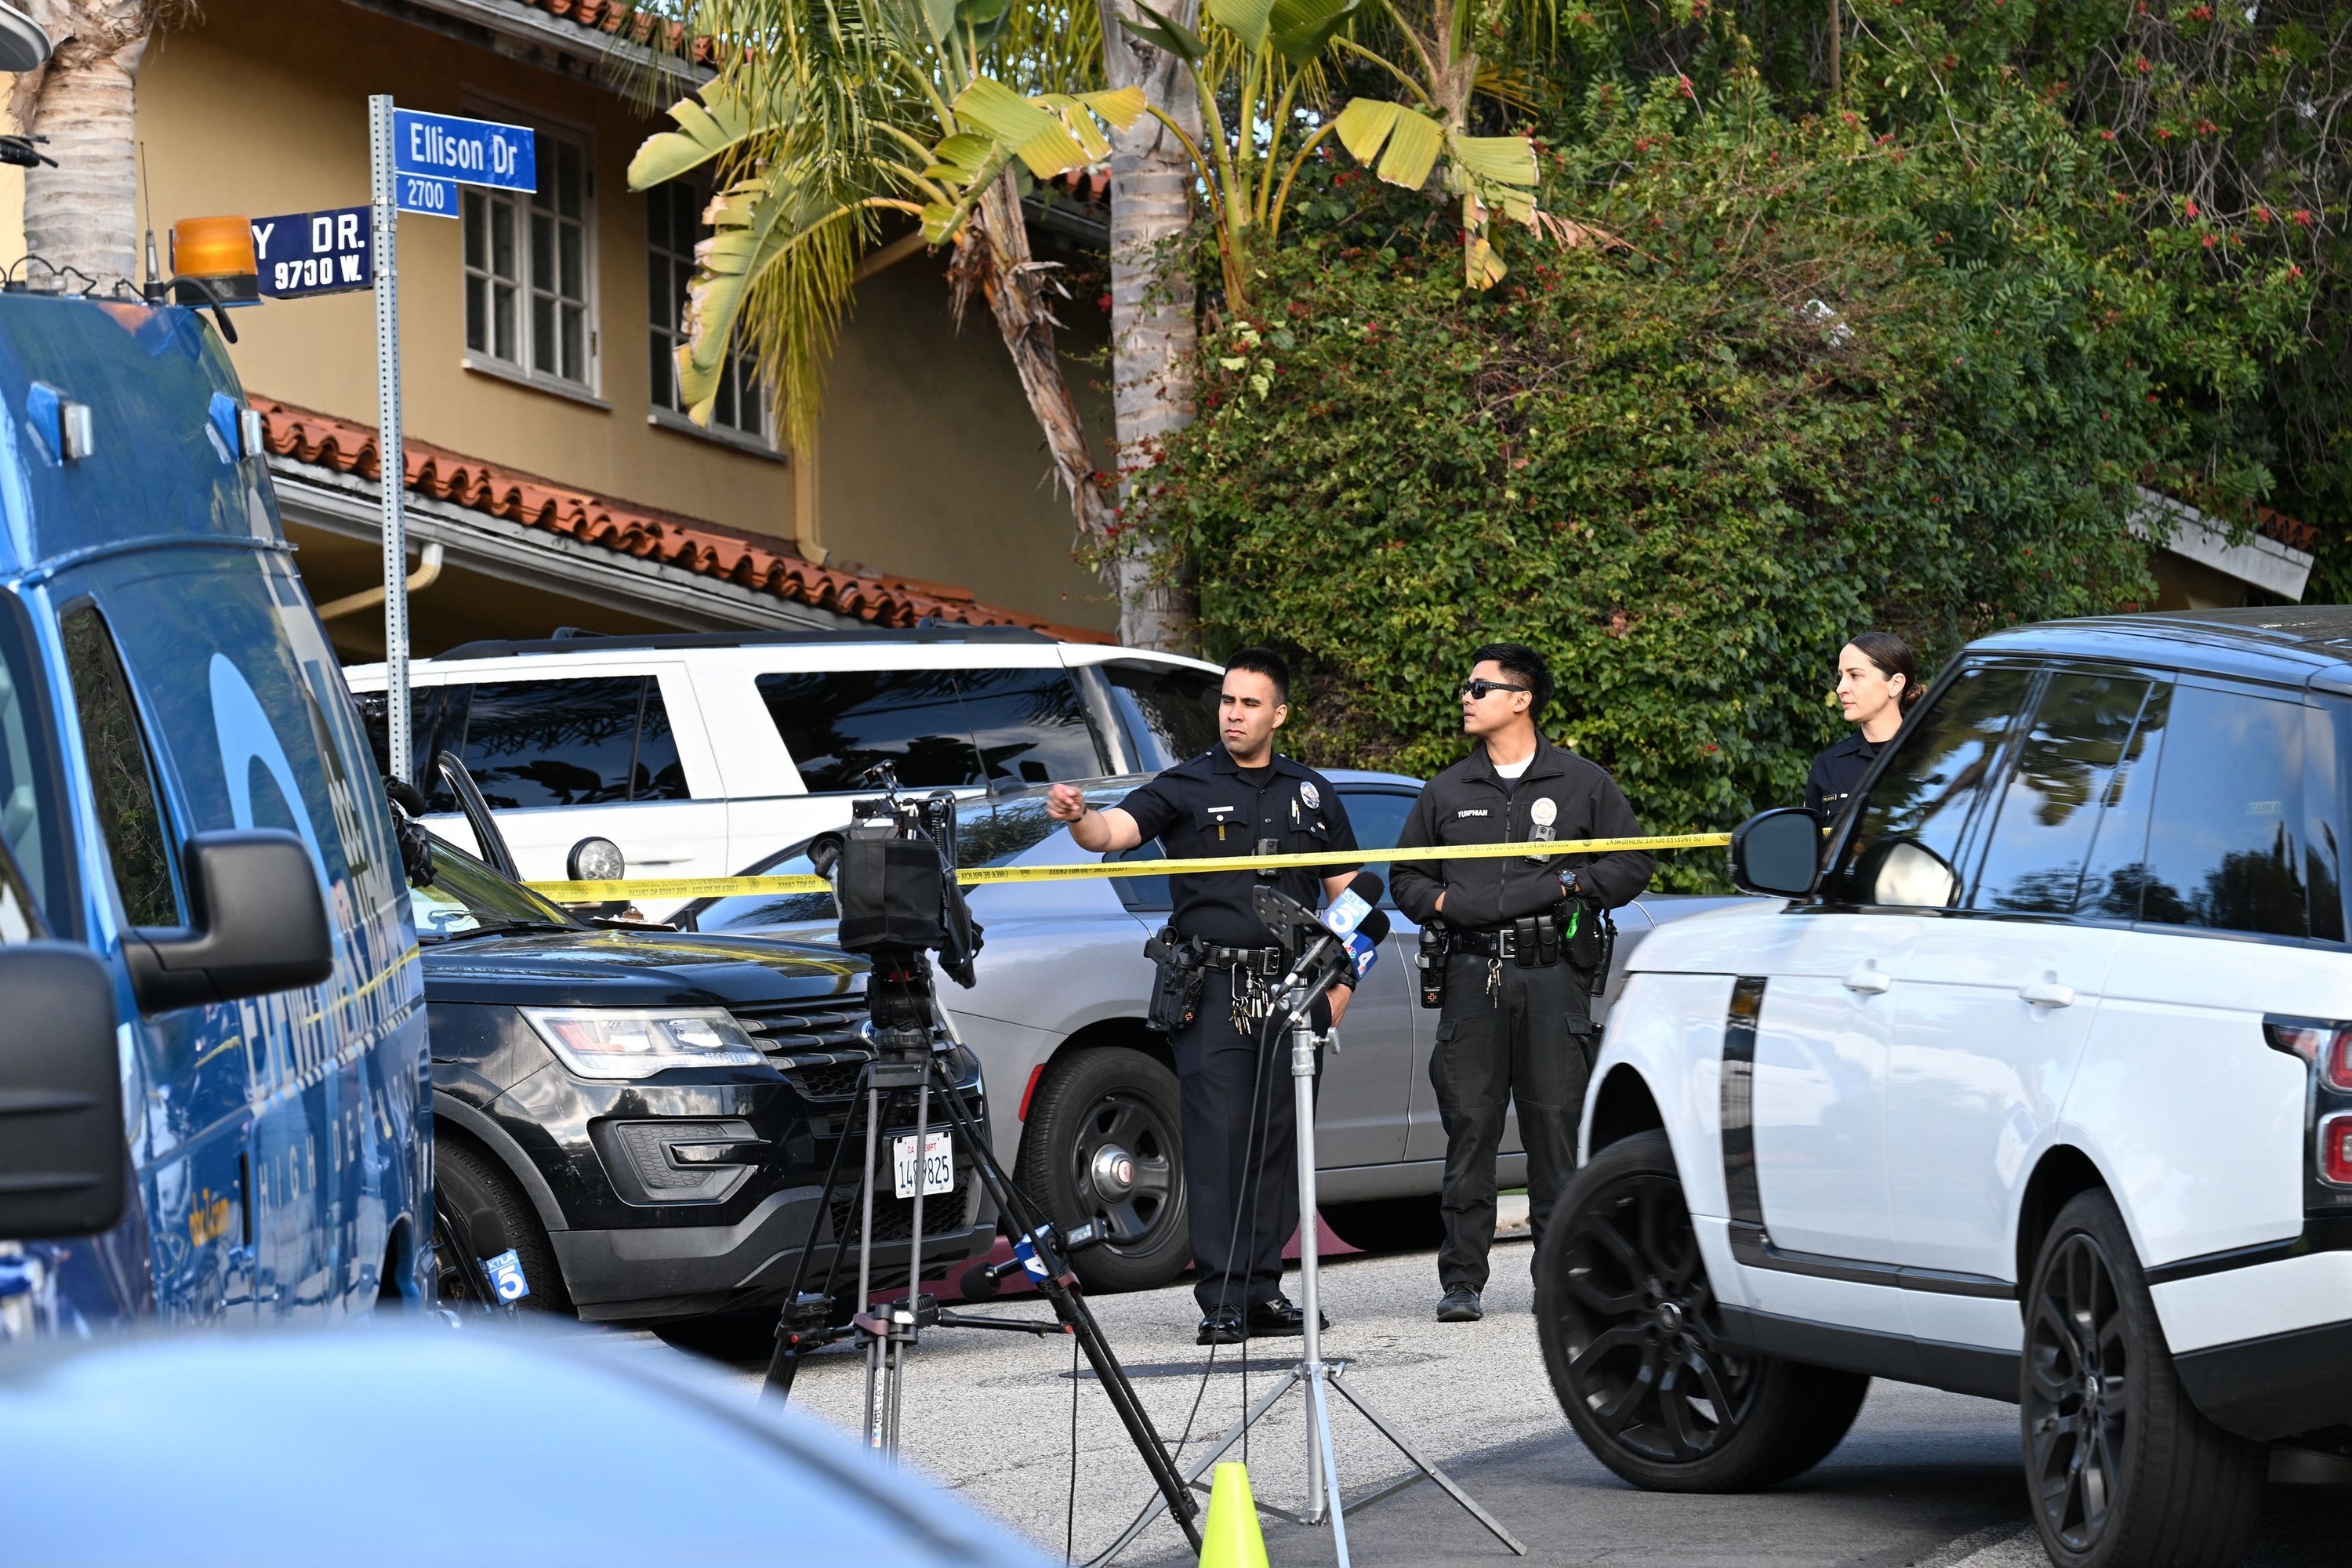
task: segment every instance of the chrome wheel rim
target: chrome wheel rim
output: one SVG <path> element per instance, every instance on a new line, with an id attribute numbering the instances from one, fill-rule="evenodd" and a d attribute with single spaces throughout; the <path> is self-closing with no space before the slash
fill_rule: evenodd
<path id="1" fill-rule="evenodd" d="M 1160 1109 L 1137 1094 L 1114 1090 L 1098 1098 L 1082 1118 L 1070 1152 L 1073 1184 L 1085 1217 L 1100 1212 L 1109 1215 L 1118 1240 L 1108 1244 L 1117 1252 L 1132 1253 L 1149 1249 L 1177 1214 L 1177 1142 L 1172 1127 Z"/>
<path id="2" fill-rule="evenodd" d="M 2044 1529 L 2069 1552 L 2087 1552 L 2096 1546 L 2119 1511 L 2123 1458 L 2132 1412 L 2129 1347 L 2123 1303 L 2106 1257 L 2095 1237 L 2080 1233 L 2068 1237 L 2045 1272 L 2029 1321 L 2024 1414 L 2029 1473 Z"/>
<path id="3" fill-rule="evenodd" d="M 1753 1410 L 1762 1369 L 1757 1358 L 1734 1352 L 1722 1338 L 1720 1317 L 1679 1184 L 1670 1175 L 1641 1174 L 1619 1180 L 1575 1215 L 1554 1220 L 1568 1225 L 1552 1306 L 1572 1394 L 1604 1439 L 1649 1462 L 1690 1464 L 1723 1448 Z"/>

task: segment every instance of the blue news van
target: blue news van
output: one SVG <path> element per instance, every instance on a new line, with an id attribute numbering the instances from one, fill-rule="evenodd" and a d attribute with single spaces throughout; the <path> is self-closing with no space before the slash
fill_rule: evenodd
<path id="1" fill-rule="evenodd" d="M 279 524 L 255 418 L 213 327 L 189 309 L 0 294 L 0 1339 L 72 1331 L 121 1318 L 219 1323 L 334 1320 L 370 1310 L 383 1295 L 431 1300 L 430 1067 L 419 955 L 394 831 L 366 738 Z"/>

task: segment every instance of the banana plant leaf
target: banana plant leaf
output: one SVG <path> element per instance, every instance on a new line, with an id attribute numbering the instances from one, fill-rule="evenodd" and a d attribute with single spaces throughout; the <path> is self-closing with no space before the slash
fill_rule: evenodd
<path id="1" fill-rule="evenodd" d="M 698 97 L 683 98 L 667 111 L 678 130 L 656 133 L 643 143 L 629 166 L 627 177 L 631 190 L 644 190 L 666 182 L 722 156 L 768 128 L 755 123 L 751 110 L 723 77 L 705 85 Z"/>
<path id="2" fill-rule="evenodd" d="M 1385 182 L 1417 190 L 1427 183 L 1445 143 L 1444 128 L 1439 121 L 1410 107 L 1381 100 L 1351 99 L 1338 117 L 1336 131 L 1344 146 L 1360 163 L 1370 166 L 1377 156 L 1376 175 Z"/>
<path id="3" fill-rule="evenodd" d="M 1337 31 L 1355 14 L 1360 0 L 1275 0 L 1269 15 L 1268 38 L 1284 59 L 1293 69 L 1304 69 L 1320 55 Z"/>
<path id="4" fill-rule="evenodd" d="M 1204 0 L 1203 8 L 1208 17 L 1236 36 L 1245 48 L 1254 53 L 1265 44 L 1273 8 L 1273 0 Z"/>
<path id="5" fill-rule="evenodd" d="M 1209 54 L 1207 45 L 1197 34 L 1169 18 L 1141 0 L 1137 0 L 1136 7 L 1145 20 L 1123 18 L 1126 29 L 1190 65 L 1196 65 Z"/>

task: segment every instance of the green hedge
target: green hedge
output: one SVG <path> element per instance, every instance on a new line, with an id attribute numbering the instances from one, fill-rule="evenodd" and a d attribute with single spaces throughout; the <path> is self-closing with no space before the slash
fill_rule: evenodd
<path id="1" fill-rule="evenodd" d="M 1203 353 L 1204 414 L 1176 439 L 1131 521 L 1168 538 L 1197 572 L 1210 652 L 1261 640 L 1296 651 L 1303 676 L 1289 743 L 1310 759 L 1428 773 L 1462 754 L 1454 688 L 1479 642 L 1520 639 L 1550 658 L 1561 688 L 1546 731 L 1610 768 L 1655 830 L 1723 828 L 1761 805 L 1797 800 L 1811 755 L 1843 731 L 1830 695 L 1834 652 L 1852 631 L 1875 624 L 1909 636 L 1933 662 L 1993 625 L 2140 606 L 2152 594 L 2144 548 L 2124 527 L 2137 479 L 2163 473 L 2185 426 L 2177 399 L 2145 367 L 2201 354 L 2217 386 L 2247 374 L 2243 355 L 2168 291 L 2090 248 L 2105 186 L 2053 110 L 2021 90 L 1990 108 L 1962 151 L 1879 139 L 1850 119 L 1787 121 L 1751 82 L 1703 108 L 1668 79 L 1641 96 L 1604 81 L 1579 109 L 1575 145 L 1548 149 L 1547 208 L 1599 230 L 1573 247 L 1517 233 L 1502 242 L 1510 277 L 1482 297 L 1461 292 L 1458 237 L 1441 212 L 1328 164 L 1301 206 L 1308 234 L 1266 258 L 1246 320 L 1221 322 Z M 1706 886 L 1721 862 L 1700 855 L 1672 861 L 1665 885 Z"/>

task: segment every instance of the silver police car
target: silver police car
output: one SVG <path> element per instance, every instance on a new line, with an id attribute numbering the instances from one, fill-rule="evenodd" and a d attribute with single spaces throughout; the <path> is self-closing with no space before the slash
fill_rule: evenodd
<path id="1" fill-rule="evenodd" d="M 1142 945 L 1168 920 L 1172 900 L 1164 876 L 989 885 L 970 889 L 970 906 L 986 931 L 973 989 L 940 989 L 990 1087 L 995 1152 L 1026 1189 L 1066 1222 L 1107 1211 L 1122 1239 L 1079 1255 L 1075 1264 L 1088 1289 L 1145 1289 L 1171 1282 L 1189 1265 L 1177 1091 L 1168 1044 L 1143 1023 L 1154 973 Z M 1434 1245 L 1445 1140 L 1427 1070 L 1438 1014 L 1418 1007 L 1417 927 L 1389 901 L 1392 935 L 1351 1004 L 1335 1051 L 1327 1052 L 1317 1120 L 1323 1213 L 1343 1239 L 1360 1246 Z M 1047 813 L 1042 785 L 973 798 L 960 805 L 959 859 L 963 866 L 1057 865 L 1094 861 Z M 836 915 L 827 893 L 739 896 L 695 902 L 676 918 L 697 931 L 830 942 Z M 1354 770 L 1323 770 L 1342 795 L 1363 848 L 1392 847 L 1422 784 L 1407 776 Z M 1617 965 L 1656 922 L 1728 900 L 1647 896 L 1618 912 Z M 744 875 L 807 873 L 811 868 L 805 841 L 745 869 Z M 1515 1117 L 1507 1124 L 1499 1175 L 1507 1187 L 1526 1179 Z M 1086 782 L 1090 801 L 1111 805 L 1145 779 L 1130 775 Z M 863 1015 L 845 1008 L 838 1019 L 804 1021 L 815 1039 L 853 1034 Z M 1152 840 L 1117 858 L 1160 859 L 1164 851 Z"/>

